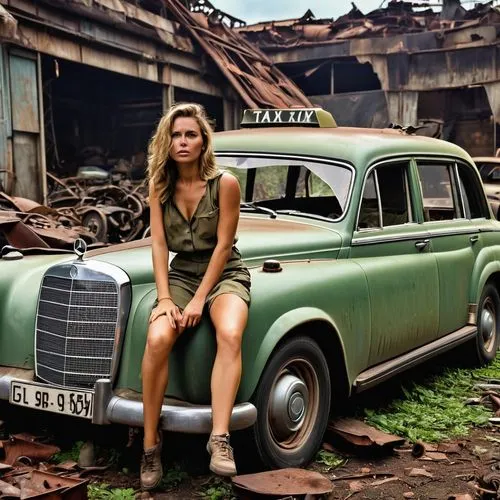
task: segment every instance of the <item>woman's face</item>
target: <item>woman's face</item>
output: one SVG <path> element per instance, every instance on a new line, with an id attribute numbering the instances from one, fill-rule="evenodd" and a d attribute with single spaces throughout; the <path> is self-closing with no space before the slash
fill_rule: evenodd
<path id="1" fill-rule="evenodd" d="M 200 127 L 196 119 L 189 117 L 179 117 L 174 120 L 172 128 L 171 139 L 171 145 L 170 154 L 173 160 L 180 164 L 188 164 L 198 162 L 202 152 L 203 145 L 203 139 Z"/>

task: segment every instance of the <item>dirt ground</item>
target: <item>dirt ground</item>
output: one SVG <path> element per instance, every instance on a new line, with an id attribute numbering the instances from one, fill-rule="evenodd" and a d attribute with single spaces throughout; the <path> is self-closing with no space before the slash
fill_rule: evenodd
<path id="1" fill-rule="evenodd" d="M 406 498 L 421 499 L 438 499 L 497 498 L 497 486 L 500 482 L 500 427 L 491 426 L 484 428 L 476 428 L 465 438 L 440 445 L 437 453 L 431 452 L 419 458 L 412 456 L 412 446 L 408 444 L 394 450 L 377 447 L 355 448 L 348 444 L 338 442 L 330 435 L 325 436 L 325 442 L 334 444 L 335 451 L 346 459 L 345 465 L 330 471 L 327 466 L 316 463 L 310 464 L 309 469 L 319 472 L 332 481 L 333 491 L 327 498 L 331 500 L 398 499 Z M 204 439 L 196 436 L 167 435 L 164 457 L 165 470 L 173 470 L 163 488 L 144 498 L 155 498 L 162 500 L 207 498 L 215 500 L 226 498 L 241 498 L 232 491 L 229 482 L 225 483 L 209 473 L 207 468 L 208 458 L 204 449 Z M 103 464 L 110 460 L 114 463 L 105 471 L 87 474 L 93 484 L 105 483 L 115 488 L 132 488 L 139 491 L 138 467 L 140 436 L 130 448 L 125 446 L 128 439 L 124 432 L 106 433 L 99 432 L 96 436 L 95 430 L 75 427 L 70 429 L 57 426 L 57 433 L 52 426 L 45 426 L 40 419 L 27 420 L 16 418 L 16 425 L 9 425 L 9 414 L 4 421 L 5 412 L 0 405 L 0 418 L 14 431 L 18 431 L 22 422 L 23 431 L 48 436 L 54 432 L 52 441 L 64 448 L 70 446 L 76 435 L 86 439 L 91 431 L 99 446 L 97 453 Z M 248 464 L 245 449 L 240 446 L 239 436 L 235 436 L 236 460 L 244 472 L 256 472 L 254 464 Z M 468 493 L 471 497 L 459 497 Z"/>
<path id="2" fill-rule="evenodd" d="M 328 433 L 323 440 L 346 460 L 344 466 L 331 470 L 322 464 L 314 463 L 309 466 L 310 470 L 319 472 L 332 481 L 332 493 L 325 498 L 332 500 L 400 499 L 407 498 L 426 500 L 435 499 L 453 499 L 460 500 L 500 498 L 496 491 L 500 488 L 500 426 L 489 425 L 483 428 L 473 428 L 467 437 L 441 444 L 436 450 L 417 458 L 412 455 L 412 446 L 408 443 L 394 450 L 377 447 L 356 448 Z M 32 412 L 0 402 L 0 441 L 17 432 L 28 432 L 42 437 L 44 441 L 54 443 L 63 450 L 71 450 L 76 441 L 94 440 L 98 446 L 96 453 L 100 465 L 111 464 L 107 470 L 85 473 L 93 484 L 107 484 L 114 488 L 131 488 L 139 492 L 138 472 L 141 449 L 141 435 L 137 432 L 132 442 L 127 428 L 121 426 L 97 427 L 78 420 L 45 413 Z M 222 481 L 209 473 L 205 436 L 167 434 L 164 439 L 164 465 L 165 473 L 163 486 L 151 496 L 160 500 L 203 498 L 213 500 L 249 497 L 237 496 L 231 488 L 231 483 Z M 351 400 L 338 414 L 348 417 L 362 417 L 364 408 L 383 408 L 392 399 L 402 396 L 401 385 L 408 381 L 421 381 L 432 369 L 424 366 L 394 381 L 389 382 Z M 249 455 L 244 433 L 234 433 L 232 437 L 239 473 L 256 473 L 259 466 Z M 126 500 L 131 497 L 109 496 L 109 500 Z"/>

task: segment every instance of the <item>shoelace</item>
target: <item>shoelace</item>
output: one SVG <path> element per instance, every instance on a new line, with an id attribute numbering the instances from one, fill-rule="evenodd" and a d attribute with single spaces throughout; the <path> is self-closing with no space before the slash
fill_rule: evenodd
<path id="1" fill-rule="evenodd" d="M 227 437 L 220 437 L 216 437 L 212 439 L 213 444 L 217 447 L 222 455 L 226 458 L 233 460 L 233 451 L 231 446 L 230 445 Z"/>
<path id="2" fill-rule="evenodd" d="M 144 453 L 144 468 L 146 471 L 153 472 L 157 470 L 157 468 L 155 462 L 155 454 L 156 453 L 153 452 L 149 453 Z"/>

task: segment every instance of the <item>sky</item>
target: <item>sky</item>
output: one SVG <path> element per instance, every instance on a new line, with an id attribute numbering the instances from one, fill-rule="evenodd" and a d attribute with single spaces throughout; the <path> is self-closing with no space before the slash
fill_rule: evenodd
<path id="1" fill-rule="evenodd" d="M 309 8 L 313 12 L 316 18 L 336 18 L 347 13 L 352 9 L 351 0 L 210 0 L 215 7 L 225 12 L 250 24 L 261 21 L 265 21 L 296 18 L 301 17 Z M 382 0 L 354 0 L 357 6 L 364 14 L 380 7 Z"/>

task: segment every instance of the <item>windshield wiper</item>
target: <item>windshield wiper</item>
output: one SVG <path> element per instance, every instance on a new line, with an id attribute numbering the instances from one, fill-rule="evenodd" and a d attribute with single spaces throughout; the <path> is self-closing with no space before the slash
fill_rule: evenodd
<path id="1" fill-rule="evenodd" d="M 332 218 L 323 216 L 321 215 L 309 213 L 294 209 L 281 209 L 276 211 L 277 214 L 290 215 L 294 215 L 300 217 L 313 218 L 311 219 L 321 220 L 332 221 Z"/>
<path id="2" fill-rule="evenodd" d="M 254 202 L 241 202 L 239 207 L 255 210 L 256 212 L 269 214 L 270 218 L 275 219 L 277 216 L 277 212 L 269 208 L 258 205 Z"/>

